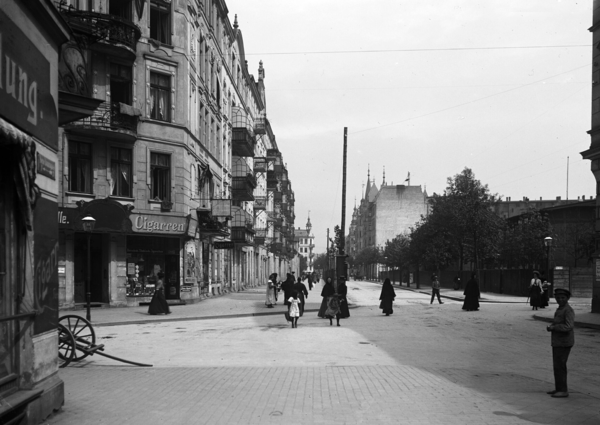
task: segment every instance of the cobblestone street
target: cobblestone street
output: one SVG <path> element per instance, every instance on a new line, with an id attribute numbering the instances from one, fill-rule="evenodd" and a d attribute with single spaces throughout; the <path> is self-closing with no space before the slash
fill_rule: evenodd
<path id="1" fill-rule="evenodd" d="M 382 317 L 374 302 L 380 285 L 364 282 L 352 282 L 349 286 L 352 304 L 351 315 L 338 329 L 309 311 L 300 319 L 298 329 L 289 329 L 282 314 L 96 327 L 96 332 L 107 353 L 154 364 L 152 368 L 129 367 L 99 356 L 90 357 L 60 371 L 66 387 L 66 403 L 62 411 L 48 420 L 53 425 L 116 423 L 141 424 L 262 424 L 266 423 L 307 424 L 401 423 L 412 424 L 596 424 L 600 421 L 598 384 L 599 366 L 594 362 L 591 348 L 599 343 L 596 330 L 578 330 L 576 347 L 569 362 L 571 398 L 554 400 L 544 393 L 553 386 L 549 341 L 542 322 L 532 320 L 531 312 L 522 303 L 484 303 L 480 312 L 466 313 L 460 309 L 462 303 L 447 298 L 444 305 L 430 305 L 427 294 L 399 289 L 394 316 Z M 261 288 L 219 298 L 219 304 L 251 302 L 263 292 Z M 311 291 L 312 303 L 321 287 Z"/>

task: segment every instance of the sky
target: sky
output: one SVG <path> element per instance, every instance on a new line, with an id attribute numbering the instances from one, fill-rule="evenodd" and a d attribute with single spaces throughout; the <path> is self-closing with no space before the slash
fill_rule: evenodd
<path id="1" fill-rule="evenodd" d="M 310 213 L 316 253 L 325 252 L 327 229 L 341 224 L 342 211 L 344 126 L 348 128 L 347 151 L 345 231 L 347 235 L 353 209 L 363 197 L 369 171 L 371 180 L 380 188 L 384 171 L 387 184 L 404 184 L 409 172 L 411 185 L 421 186 L 429 195 L 444 193 L 448 180 L 468 167 L 489 190 L 503 199 L 568 199 L 595 197 L 595 181 L 588 162 L 579 154 L 590 147 L 592 62 L 592 0 L 447 0 L 441 1 L 405 0 L 226 0 L 231 23 L 237 13 L 250 73 L 257 77 L 259 61 L 264 62 L 267 114 L 287 167 L 295 196 L 295 227 L 304 227 Z"/>

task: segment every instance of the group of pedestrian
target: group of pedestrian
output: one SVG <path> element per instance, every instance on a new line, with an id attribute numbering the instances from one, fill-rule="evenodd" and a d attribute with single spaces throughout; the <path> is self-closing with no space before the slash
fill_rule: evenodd
<path id="1" fill-rule="evenodd" d="M 538 310 L 538 308 L 544 308 L 549 306 L 549 290 L 551 285 L 544 277 L 540 280 L 540 273 L 534 270 L 532 279 L 529 286 L 529 300 L 532 310 Z"/>

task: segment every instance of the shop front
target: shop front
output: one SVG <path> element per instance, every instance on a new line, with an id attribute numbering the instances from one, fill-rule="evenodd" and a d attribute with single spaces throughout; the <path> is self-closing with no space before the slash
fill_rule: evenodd
<path id="1" fill-rule="evenodd" d="M 132 233 L 127 236 L 126 246 L 127 306 L 136 306 L 150 301 L 155 288 L 159 272 L 164 273 L 165 297 L 172 304 L 180 302 L 184 303 L 183 299 L 188 298 L 188 283 L 192 283 L 189 278 L 182 287 L 183 253 L 184 249 L 189 249 L 185 242 L 188 236 L 188 230 L 190 226 L 190 217 L 135 213 L 131 215 L 132 227 Z"/>

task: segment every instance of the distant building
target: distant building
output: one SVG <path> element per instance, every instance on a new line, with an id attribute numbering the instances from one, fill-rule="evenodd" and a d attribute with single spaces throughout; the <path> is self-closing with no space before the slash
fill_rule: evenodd
<path id="1" fill-rule="evenodd" d="M 313 263 L 313 257 L 314 255 L 312 251 L 314 248 L 314 234 L 311 233 L 312 226 L 309 216 L 305 230 L 299 227 L 295 229 L 294 234 L 295 239 L 298 244 L 298 252 L 300 256 L 304 257 L 307 261 L 307 265 L 306 272 L 314 272 Z"/>
<path id="2" fill-rule="evenodd" d="M 562 200 L 559 195 L 555 200 L 550 199 L 546 200 L 541 199 L 537 200 L 531 200 L 527 197 L 525 197 L 521 200 L 513 200 L 509 197 L 497 204 L 495 208 L 495 211 L 497 215 L 503 218 L 511 218 L 525 213 L 532 208 L 539 210 L 568 204 L 586 200 L 586 197 L 584 196 L 575 200 Z M 589 199 L 593 199 L 591 196 Z"/>
<path id="3" fill-rule="evenodd" d="M 384 175 L 382 186 L 378 189 L 375 183 L 371 181 L 369 172 L 364 196 L 361 200 L 359 206 L 355 206 L 349 228 L 349 234 L 346 238 L 346 253 L 355 257 L 359 252 L 369 247 L 384 247 L 386 242 L 400 234 L 407 233 L 428 212 L 427 195 L 420 186 L 411 186 L 409 180 L 408 185 L 390 185 L 386 184 Z"/>

